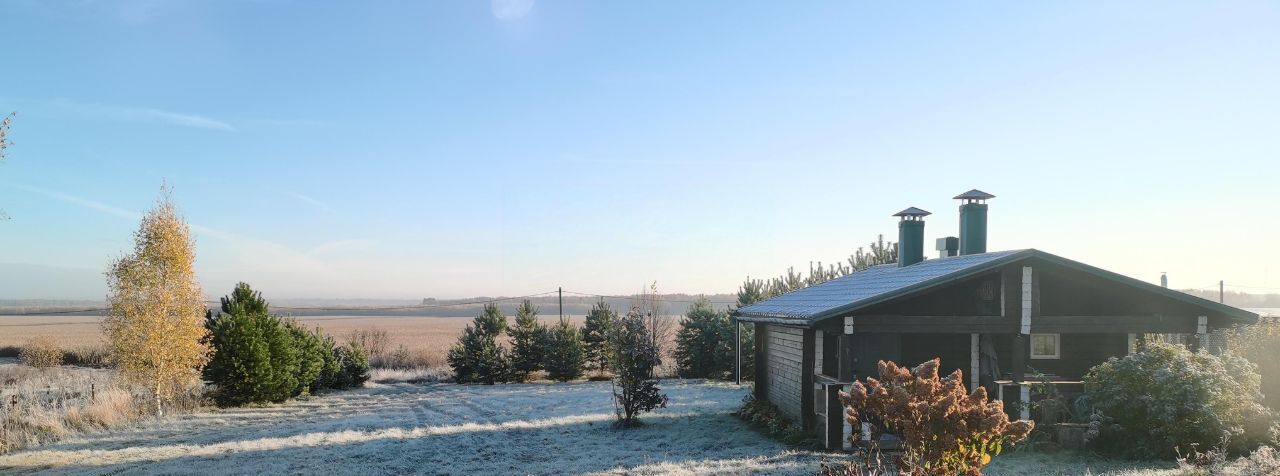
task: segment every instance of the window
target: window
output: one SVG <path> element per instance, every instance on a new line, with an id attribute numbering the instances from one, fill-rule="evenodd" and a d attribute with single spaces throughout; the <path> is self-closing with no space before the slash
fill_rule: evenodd
<path id="1" fill-rule="evenodd" d="M 1060 359 L 1060 334 L 1031 334 L 1031 359 Z"/>

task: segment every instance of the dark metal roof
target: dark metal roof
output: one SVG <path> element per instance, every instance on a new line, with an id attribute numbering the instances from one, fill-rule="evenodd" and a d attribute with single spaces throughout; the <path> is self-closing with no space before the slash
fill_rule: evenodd
<path id="1" fill-rule="evenodd" d="M 920 209 L 916 207 L 910 207 L 891 216 L 898 217 L 921 217 L 931 215 L 931 213 L 927 211 Z"/>
<path id="2" fill-rule="evenodd" d="M 751 322 L 768 322 L 808 327 L 823 319 L 845 314 L 872 305 L 988 271 L 1013 262 L 1031 258 L 1036 258 L 1189 303 L 1243 322 L 1255 322 L 1258 316 L 1253 313 L 1158 286 L 1037 250 L 1027 249 L 956 256 L 930 260 L 903 267 L 892 264 L 880 265 L 823 283 L 798 290 L 739 309 L 734 313 L 739 320 Z"/>
<path id="3" fill-rule="evenodd" d="M 958 199 L 979 200 L 986 200 L 991 198 L 995 198 L 995 196 L 979 190 L 974 189 L 954 197 L 954 199 Z"/>

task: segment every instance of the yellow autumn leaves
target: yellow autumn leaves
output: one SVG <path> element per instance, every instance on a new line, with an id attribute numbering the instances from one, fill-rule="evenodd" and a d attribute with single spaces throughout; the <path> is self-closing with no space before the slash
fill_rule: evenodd
<path id="1" fill-rule="evenodd" d="M 116 364 L 125 377 L 150 389 L 155 400 L 157 413 L 163 413 L 163 403 L 200 385 L 201 368 L 208 362 L 211 352 L 206 340 L 207 331 L 203 325 L 205 309 L 202 292 L 194 273 L 195 251 L 188 224 L 177 214 L 169 190 L 165 188 L 155 207 L 144 216 L 134 236 L 135 250 L 112 262 L 107 272 L 109 315 L 103 320 L 103 328 Z"/>

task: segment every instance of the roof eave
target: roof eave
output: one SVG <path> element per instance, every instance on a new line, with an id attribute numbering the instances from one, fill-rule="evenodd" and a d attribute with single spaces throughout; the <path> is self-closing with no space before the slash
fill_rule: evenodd
<path id="1" fill-rule="evenodd" d="M 892 292 L 813 314 L 808 319 L 815 322 L 838 316 L 864 308 L 959 280 L 968 278 L 1030 255 L 1036 250 L 1026 249 L 977 265 L 959 272 L 945 275 L 896 290 Z"/>

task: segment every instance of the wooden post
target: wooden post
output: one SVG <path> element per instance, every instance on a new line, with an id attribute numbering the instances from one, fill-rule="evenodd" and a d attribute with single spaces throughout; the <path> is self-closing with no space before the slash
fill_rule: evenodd
<path id="1" fill-rule="evenodd" d="M 1194 343 L 1196 350 L 1207 349 L 1208 331 L 1208 316 L 1197 316 L 1197 327 L 1196 342 Z"/>
<path id="2" fill-rule="evenodd" d="M 755 374 L 753 384 L 755 397 L 757 401 L 762 401 L 766 399 L 767 379 L 768 357 L 767 350 L 766 337 L 769 325 L 753 324 L 754 328 L 755 352 L 757 357 L 754 368 Z"/>
<path id="3" fill-rule="evenodd" d="M 826 387 L 827 393 L 826 406 L 826 449 L 842 449 L 843 445 L 844 431 L 844 427 L 846 423 L 844 416 L 844 408 L 839 398 L 840 385 L 830 385 Z"/>
<path id="4" fill-rule="evenodd" d="M 970 374 L 970 393 L 979 387 L 980 367 L 980 334 L 974 333 L 970 333 L 970 344 L 971 350 L 970 355 L 971 359 Z"/>
<path id="5" fill-rule="evenodd" d="M 1028 345 L 1034 301 L 1033 294 L 1033 271 L 1031 267 L 1023 266 L 1021 275 L 1020 316 L 1018 332 L 1013 339 L 1012 373 L 1014 382 L 1019 384 L 1025 380 L 1026 360 L 1028 353 Z"/>
<path id="6" fill-rule="evenodd" d="M 1020 419 L 1025 420 L 1030 419 L 1030 410 L 1029 406 L 1030 392 L 1030 386 L 1024 383 L 1020 385 Z"/>
<path id="7" fill-rule="evenodd" d="M 741 385 L 742 381 L 742 355 L 741 336 L 742 324 L 735 316 L 734 320 L 735 326 L 735 347 L 736 351 L 735 370 L 735 376 L 736 384 Z"/>
<path id="8" fill-rule="evenodd" d="M 844 319 L 844 332 L 839 339 L 839 368 L 836 377 L 843 382 L 853 382 L 856 378 L 856 355 L 854 329 L 854 321 L 852 316 L 846 316 Z"/>

